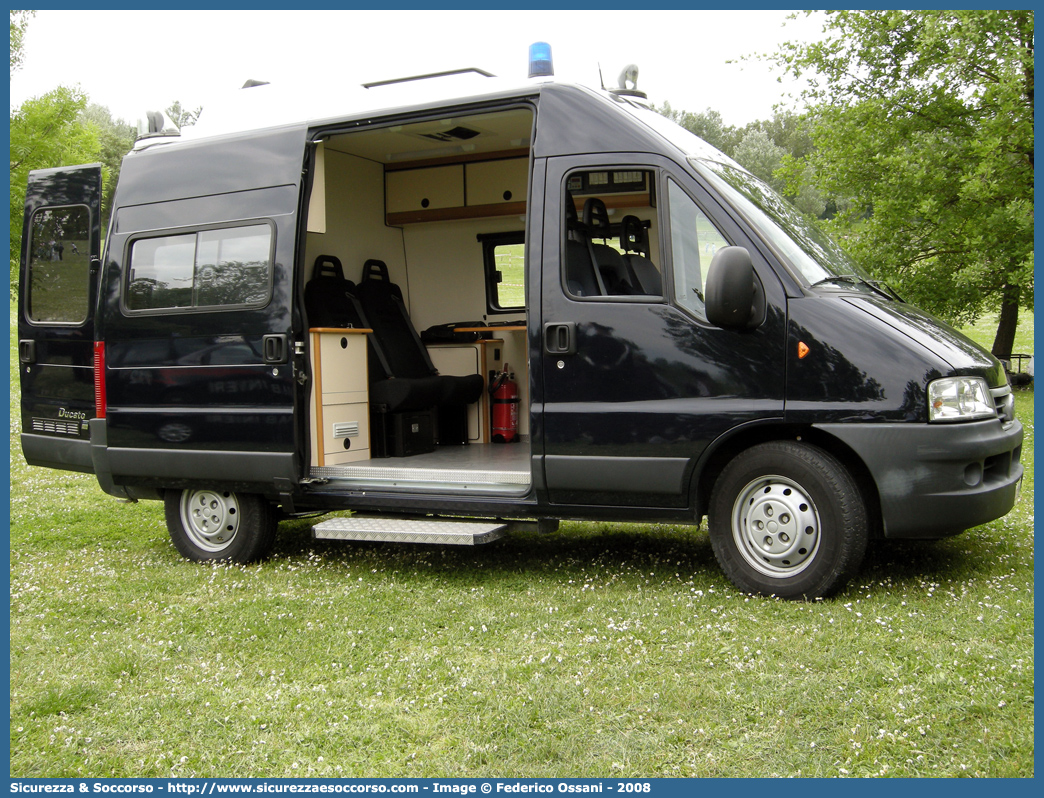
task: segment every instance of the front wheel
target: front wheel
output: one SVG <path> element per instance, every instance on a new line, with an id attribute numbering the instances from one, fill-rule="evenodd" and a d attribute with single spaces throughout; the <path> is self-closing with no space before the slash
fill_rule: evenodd
<path id="1" fill-rule="evenodd" d="M 791 599 L 823 597 L 840 590 L 861 564 L 870 534 L 866 508 L 861 492 L 843 463 L 819 447 L 792 441 L 776 441 L 755 446 L 737 455 L 725 468 L 715 485 L 709 510 L 709 524 L 712 546 L 721 568 L 735 585 L 746 592 Z"/>
<path id="2" fill-rule="evenodd" d="M 165 513 L 168 530 L 173 543 L 180 553 L 188 559 L 198 561 L 226 561 L 246 563 L 261 559 L 270 552 L 274 542 L 277 523 L 277 517 L 272 507 L 263 497 L 253 494 L 239 494 L 230 491 L 207 489 L 193 489 L 180 491 L 167 491 L 165 498 Z"/>

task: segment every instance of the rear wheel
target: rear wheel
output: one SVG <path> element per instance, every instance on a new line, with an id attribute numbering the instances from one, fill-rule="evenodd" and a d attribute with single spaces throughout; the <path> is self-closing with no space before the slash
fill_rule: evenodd
<path id="1" fill-rule="evenodd" d="M 865 553 L 869 532 L 866 507 L 860 490 L 844 465 L 829 453 L 817 447 L 793 441 L 776 441 L 755 446 L 736 456 L 723 471 L 716 483 L 709 510 L 710 536 L 715 555 L 724 572 L 737 587 L 748 592 L 791 598 L 817 598 L 837 592 L 858 569 Z"/>
<path id="2" fill-rule="evenodd" d="M 274 542 L 277 523 L 275 511 L 264 498 L 255 494 L 239 494 L 234 492 L 209 489 L 168 491 L 165 498 L 165 512 L 168 531 L 175 546 L 182 555 L 191 560 L 200 561 L 227 561 L 246 563 L 262 558 L 270 552 Z"/>

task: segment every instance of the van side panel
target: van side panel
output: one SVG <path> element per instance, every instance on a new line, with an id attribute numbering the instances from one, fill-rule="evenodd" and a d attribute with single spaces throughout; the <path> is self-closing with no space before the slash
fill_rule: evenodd
<path id="1" fill-rule="evenodd" d="M 551 84 L 541 88 L 539 129 L 533 147 L 534 157 L 547 157 L 619 152 L 663 152 L 664 140 L 648 129 L 614 110 L 611 106 L 600 101 L 593 101 L 592 93 L 577 86 Z"/>
<path id="2" fill-rule="evenodd" d="M 302 126 L 266 132 L 232 136 L 195 143 L 183 143 L 170 147 L 159 145 L 128 155 L 123 162 L 114 207 L 122 208 L 168 200 L 217 195 L 257 188 L 281 185 L 299 185 L 305 149 L 305 130 Z"/>

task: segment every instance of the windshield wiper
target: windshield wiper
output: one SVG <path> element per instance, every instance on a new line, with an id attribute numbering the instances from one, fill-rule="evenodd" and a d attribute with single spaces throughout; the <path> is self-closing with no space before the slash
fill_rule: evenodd
<path id="1" fill-rule="evenodd" d="M 866 283 L 888 297 L 900 302 L 906 302 L 889 284 L 876 280 L 865 280 Z"/>
<path id="2" fill-rule="evenodd" d="M 862 284 L 867 281 L 855 275 L 832 275 L 812 283 L 810 287 L 815 288 L 823 285 L 838 284 Z"/>
<path id="3" fill-rule="evenodd" d="M 815 288 L 819 286 L 826 285 L 848 284 L 853 285 L 864 285 L 868 287 L 872 290 L 889 299 L 903 301 L 890 287 L 878 281 L 864 278 L 856 275 L 833 275 L 812 283 L 811 287 Z"/>

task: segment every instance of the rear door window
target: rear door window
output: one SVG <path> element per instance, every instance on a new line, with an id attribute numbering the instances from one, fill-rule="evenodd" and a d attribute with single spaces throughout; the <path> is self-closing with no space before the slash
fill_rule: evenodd
<path id="1" fill-rule="evenodd" d="M 26 288 L 28 292 L 27 313 L 30 320 L 39 323 L 80 324 L 87 319 L 89 308 L 90 278 L 90 240 L 91 216 L 88 206 L 77 205 L 65 207 L 47 207 L 39 209 L 34 213 L 30 225 L 30 239 Z"/>

